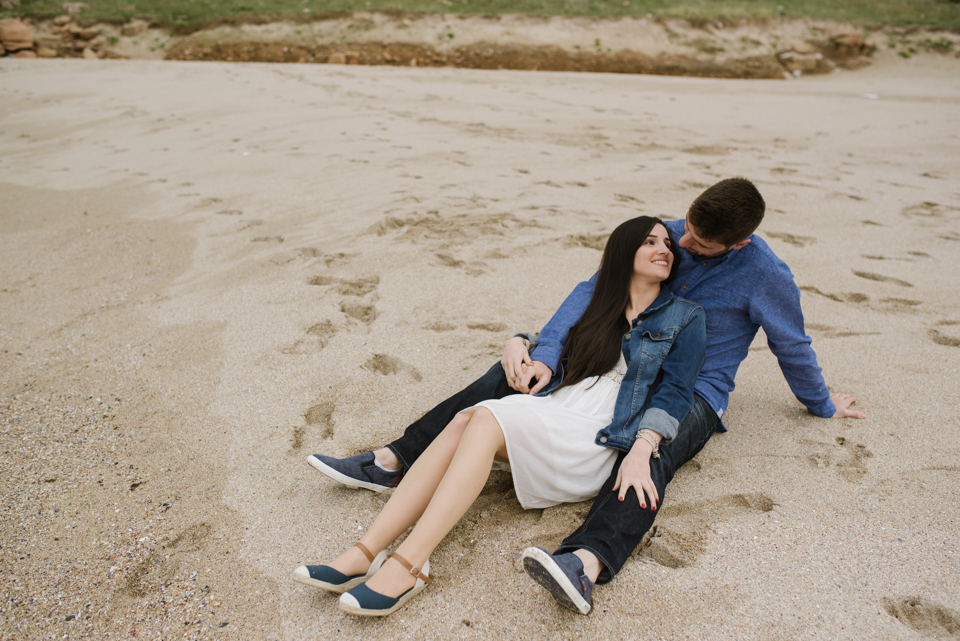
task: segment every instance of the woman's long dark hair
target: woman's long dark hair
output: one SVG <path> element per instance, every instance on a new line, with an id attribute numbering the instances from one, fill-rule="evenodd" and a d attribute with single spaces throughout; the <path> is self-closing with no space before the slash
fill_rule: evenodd
<path id="1" fill-rule="evenodd" d="M 564 378 L 559 388 L 575 384 L 590 377 L 602 375 L 614 368 L 619 361 L 622 337 L 630 330 L 630 324 L 625 317 L 626 309 L 630 299 L 630 285 L 634 271 L 635 255 L 655 226 L 663 223 L 658 217 L 641 216 L 627 221 L 618 226 L 611 234 L 604 249 L 598 277 L 590 303 L 580 320 L 570 329 L 561 356 L 561 363 L 565 357 Z M 674 277 L 680 258 L 677 247 L 670 243 L 674 258 L 670 274 L 665 283 Z"/>

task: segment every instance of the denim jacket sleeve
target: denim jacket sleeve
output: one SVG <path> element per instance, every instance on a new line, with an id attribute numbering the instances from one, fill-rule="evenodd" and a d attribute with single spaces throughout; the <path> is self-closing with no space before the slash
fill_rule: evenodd
<path id="1" fill-rule="evenodd" d="M 752 300 L 751 317 L 764 329 L 770 350 L 777 358 L 783 375 L 796 398 L 807 407 L 810 412 L 819 417 L 832 417 L 836 410 L 825 382 L 809 337 L 805 333 L 799 291 L 788 268 L 784 264 L 775 278 L 766 278 L 762 288 Z"/>
<path id="2" fill-rule="evenodd" d="M 577 323 L 585 311 L 591 299 L 598 274 L 594 274 L 590 280 L 579 283 L 575 289 L 567 297 L 559 308 L 540 332 L 537 346 L 531 355 L 531 359 L 542 362 L 550 368 L 554 375 L 557 373 L 561 354 L 570 328 Z"/>
<path id="3" fill-rule="evenodd" d="M 693 406 L 694 400 L 694 385 L 705 358 L 705 312 L 698 306 L 693 309 L 690 319 L 677 335 L 672 346 L 661 367 L 662 378 L 651 399 L 648 407 L 640 419 L 636 430 L 630 430 L 635 436 L 641 429 L 649 429 L 661 435 L 667 443 L 676 437 L 680 423 Z"/>

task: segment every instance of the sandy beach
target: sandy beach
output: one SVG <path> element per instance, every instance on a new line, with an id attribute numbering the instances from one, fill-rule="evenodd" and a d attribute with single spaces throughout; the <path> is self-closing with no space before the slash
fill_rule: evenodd
<path id="1" fill-rule="evenodd" d="M 458 69 L 142 61 L 0 60 L 0 608 L 0 639 L 399 639 L 403 638 L 856 639 L 960 638 L 960 464 L 960 260 L 960 61 L 931 56 L 906 60 L 880 50 L 872 67 L 789 82 Z M 578 525 L 590 503 L 522 511 L 507 473 L 495 471 L 477 503 L 431 558 L 433 585 L 405 609 L 382 621 L 343 615 L 334 597 L 291 581 L 295 566 L 331 559 L 354 542 L 389 497 L 340 487 L 305 464 L 307 454 L 353 455 L 397 438 L 408 423 L 491 367 L 514 332 L 539 330 L 571 289 L 595 271 L 606 236 L 619 222 L 640 213 L 678 219 L 704 187 L 738 174 L 754 180 L 767 200 L 767 216 L 758 232 L 791 268 L 801 291 L 808 329 L 830 390 L 854 394 L 866 421 L 814 418 L 792 396 L 761 332 L 741 368 L 722 433 L 670 485 L 656 529 L 612 584 L 597 587 L 589 617 L 561 609 L 522 572 L 517 556 L 530 544 L 551 548 Z"/>

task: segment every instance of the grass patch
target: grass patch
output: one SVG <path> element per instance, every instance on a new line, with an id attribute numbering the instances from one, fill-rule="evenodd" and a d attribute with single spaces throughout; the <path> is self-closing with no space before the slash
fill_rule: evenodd
<path id="1" fill-rule="evenodd" d="M 371 10 L 457 14 L 515 14 L 604 17 L 641 16 L 692 18 L 715 20 L 738 18 L 772 18 L 776 17 L 834 19 L 869 25 L 926 26 L 960 31 L 960 3 L 956 0 L 771 0 L 573 0 L 85 0 L 88 7 L 81 14 L 84 19 L 113 20 L 146 19 L 185 29 L 213 22 L 248 21 L 267 19 L 310 19 L 330 13 Z M 0 17 L 48 17 L 64 13 L 61 0 L 23 0 L 19 9 L 0 11 Z"/>

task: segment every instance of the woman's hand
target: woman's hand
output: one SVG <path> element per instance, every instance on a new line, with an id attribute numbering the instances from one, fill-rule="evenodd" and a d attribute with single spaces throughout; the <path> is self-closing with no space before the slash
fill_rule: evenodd
<path id="1" fill-rule="evenodd" d="M 501 362 L 502 367 L 506 376 L 508 384 L 512 389 L 526 393 L 528 391 L 521 388 L 521 382 L 524 374 L 523 369 L 523 365 L 532 365 L 528 350 L 527 341 L 521 337 L 514 337 L 507 341 L 504 350 Z"/>
<path id="2" fill-rule="evenodd" d="M 659 501 L 659 495 L 651 477 L 649 463 L 652 450 L 650 443 L 642 438 L 638 438 L 635 442 L 630 451 L 623 460 L 618 471 L 617 481 L 612 491 L 619 491 L 618 499 L 622 502 L 630 486 L 635 489 L 641 508 L 646 508 L 649 499 L 651 510 L 656 511 Z"/>
<path id="3" fill-rule="evenodd" d="M 552 377 L 552 371 L 547 365 L 539 361 L 534 361 L 529 365 L 525 364 L 521 367 L 523 372 L 521 377 L 519 391 L 526 394 L 535 394 L 544 388 L 550 381 Z M 531 381 L 535 381 L 534 387 L 530 387 Z"/>

